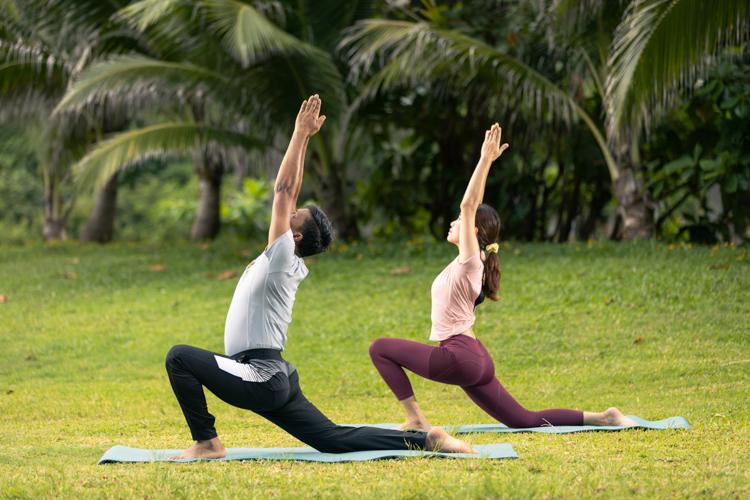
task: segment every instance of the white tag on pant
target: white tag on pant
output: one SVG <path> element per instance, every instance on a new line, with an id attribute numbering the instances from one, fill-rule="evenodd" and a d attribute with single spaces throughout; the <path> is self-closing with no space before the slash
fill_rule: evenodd
<path id="1" fill-rule="evenodd" d="M 245 381 L 252 382 L 263 382 L 267 381 L 269 377 L 264 377 L 259 371 L 249 364 L 240 363 L 234 360 L 220 356 L 214 355 L 218 366 L 221 370 L 236 376 Z"/>

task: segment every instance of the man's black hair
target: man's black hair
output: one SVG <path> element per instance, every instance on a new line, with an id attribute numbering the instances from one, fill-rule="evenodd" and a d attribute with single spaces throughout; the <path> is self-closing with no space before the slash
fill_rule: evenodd
<path id="1" fill-rule="evenodd" d="M 310 216 L 307 221 L 303 224 L 300 231 L 302 238 L 297 245 L 297 249 L 300 257 L 305 257 L 321 253 L 327 250 L 333 238 L 331 224 L 325 213 L 318 207 L 312 204 L 305 207 L 309 210 Z"/>

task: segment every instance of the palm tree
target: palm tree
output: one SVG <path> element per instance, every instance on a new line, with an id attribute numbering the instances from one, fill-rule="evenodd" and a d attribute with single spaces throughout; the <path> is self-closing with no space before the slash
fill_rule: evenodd
<path id="1" fill-rule="evenodd" d="M 96 145 L 74 167 L 81 184 L 102 184 L 116 171 L 155 156 L 192 154 L 195 159 L 200 183 L 201 197 L 191 236 L 195 239 L 212 238 L 218 231 L 221 176 L 230 150 L 260 148 L 284 142 L 300 101 L 314 92 L 324 96 L 328 122 L 325 129 L 311 144 L 312 155 L 311 172 L 317 196 L 345 237 L 357 234 L 356 219 L 346 203 L 348 155 L 353 149 L 341 138 L 352 124 L 346 111 L 345 83 L 332 55 L 339 36 L 338 26 L 369 12 L 355 1 L 337 9 L 334 2 L 321 2 L 312 9 L 285 9 L 276 2 L 243 2 L 236 0 L 202 0 L 195 2 L 175 0 L 141 0 L 121 10 L 119 15 L 140 33 L 140 41 L 154 56 L 133 55 L 114 58 L 91 67 L 80 76 L 58 107 L 58 112 L 85 109 L 93 103 L 106 103 L 135 110 L 145 126 L 118 134 Z M 337 20 L 326 24 L 326 18 Z"/>
<path id="2" fill-rule="evenodd" d="M 356 75 L 371 71 L 376 61 L 384 61 L 367 83 L 363 98 L 425 81 L 437 88 L 489 96 L 487 104 L 499 110 L 539 117 L 546 114 L 566 124 L 575 118 L 582 120 L 597 143 L 608 168 L 624 225 L 623 238 L 630 239 L 651 236 L 653 229 L 653 213 L 630 153 L 641 129 L 648 126 L 655 113 L 674 98 L 676 91 L 695 79 L 712 61 L 711 56 L 725 46 L 747 40 L 749 3 L 736 0 L 709 2 L 682 0 L 643 0 L 631 2 L 625 9 L 610 49 L 604 51 L 605 63 L 598 72 L 587 51 L 573 50 L 592 69 L 591 76 L 601 92 L 606 112 L 602 120 L 589 115 L 571 93 L 524 58 L 514 56 L 510 51 L 441 25 L 438 6 L 428 1 L 425 9 L 408 15 L 415 20 L 370 19 L 359 22 L 341 44 Z M 598 15 L 610 4 L 621 4 L 615 1 L 589 0 L 585 2 L 559 1 L 549 7 L 559 17 L 571 17 L 577 21 L 588 15 Z M 581 37 L 573 37 L 569 44 L 574 50 Z M 658 104 L 649 112 L 648 103 Z M 653 78 L 661 79 L 655 86 Z"/>
<path id="3" fill-rule="evenodd" d="M 3 119 L 16 118 L 32 133 L 40 135 L 43 140 L 38 154 L 44 186 L 43 212 L 44 216 L 43 234 L 46 240 L 65 239 L 67 219 L 76 198 L 69 185 L 70 164 L 83 147 L 95 134 L 97 129 L 109 130 L 118 127 L 112 117 L 98 123 L 83 115 L 71 115 L 64 118 L 50 116 L 52 110 L 63 94 L 70 81 L 94 58 L 100 53 L 114 50 L 127 45 L 126 38 L 114 30 L 108 19 L 123 2 L 98 2 L 90 0 L 60 1 L 25 1 L 3 0 L 0 7 L 0 94 L 3 100 Z M 90 226 L 88 234 L 96 237 L 95 228 Z M 95 211 L 91 216 L 107 224 Z"/>
<path id="4" fill-rule="evenodd" d="M 697 79 L 703 77 L 725 48 L 744 43 L 750 36 L 750 2 L 742 0 L 718 0 L 711 2 L 692 0 L 643 0 L 630 3 L 615 31 L 606 66 L 606 79 L 604 83 L 605 124 L 608 142 L 619 161 L 620 175 L 615 184 L 615 189 L 623 214 L 625 235 L 631 237 L 650 237 L 654 227 L 653 207 L 647 201 L 637 162 L 633 157 L 641 134 L 675 101 L 678 92 L 691 88 Z"/>

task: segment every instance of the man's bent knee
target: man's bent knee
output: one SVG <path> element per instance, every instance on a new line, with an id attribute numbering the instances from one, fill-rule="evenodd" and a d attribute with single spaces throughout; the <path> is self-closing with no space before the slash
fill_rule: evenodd
<path id="1" fill-rule="evenodd" d="M 180 344 L 181 345 L 175 345 L 167 352 L 165 363 L 167 367 L 173 366 L 178 363 L 182 355 L 189 346 Z"/>

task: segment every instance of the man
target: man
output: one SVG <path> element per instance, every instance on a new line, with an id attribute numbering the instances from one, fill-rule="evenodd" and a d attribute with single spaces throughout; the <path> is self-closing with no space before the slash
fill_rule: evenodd
<path id="1" fill-rule="evenodd" d="M 214 418 L 208 411 L 203 390 L 204 386 L 225 402 L 257 413 L 317 450 L 334 453 L 367 450 L 423 448 L 448 452 L 473 452 L 467 444 L 436 428 L 426 432 L 406 432 L 366 427 L 337 426 L 302 395 L 296 368 L 281 357 L 297 288 L 308 272 L 302 258 L 326 251 L 332 238 L 330 221 L 314 204 L 299 210 L 295 209 L 302 181 L 304 157 L 309 138 L 319 131 L 326 117 L 319 115 L 321 102 L 317 94 L 303 102 L 295 122 L 295 129 L 277 175 L 267 249 L 245 269 L 236 289 L 225 322 L 225 356 L 187 345 L 175 345 L 166 356 L 166 368 L 171 384 L 195 441 L 191 447 L 173 458 L 222 458 L 227 454 L 214 428 Z"/>

